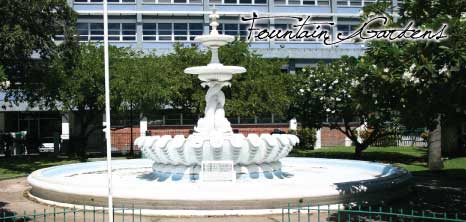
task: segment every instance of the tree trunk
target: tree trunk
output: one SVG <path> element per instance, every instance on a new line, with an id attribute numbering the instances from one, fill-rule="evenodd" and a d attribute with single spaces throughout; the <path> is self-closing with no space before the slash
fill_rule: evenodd
<path id="1" fill-rule="evenodd" d="M 442 152 L 441 145 L 442 147 L 441 138 L 441 131 L 440 118 L 437 120 L 439 121 L 437 125 L 436 129 L 430 132 L 430 139 L 428 155 L 428 166 L 430 170 L 441 170 L 443 167 L 442 156 Z"/>
<path id="2" fill-rule="evenodd" d="M 368 146 L 364 144 L 356 143 L 355 142 L 356 146 L 355 144 L 355 150 L 354 159 L 359 160 L 362 158 L 362 151 L 366 149 Z"/>

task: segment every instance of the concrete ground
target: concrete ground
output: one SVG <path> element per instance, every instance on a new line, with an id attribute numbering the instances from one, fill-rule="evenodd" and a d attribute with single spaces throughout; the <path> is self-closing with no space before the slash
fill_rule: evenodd
<path id="1" fill-rule="evenodd" d="M 75 222 L 84 221 L 107 221 L 108 214 L 104 217 L 100 209 L 95 214 L 91 211 L 86 212 L 85 216 L 82 212 L 74 213 L 70 212 L 63 215 L 63 211 L 72 211 L 72 209 L 55 208 L 44 204 L 38 203 L 28 199 L 26 192 L 30 187 L 27 182 L 25 177 L 0 181 L 0 218 L 4 215 L 22 217 L 25 211 L 27 215 L 32 215 L 34 211 L 38 214 L 43 214 L 44 209 L 46 213 L 61 212 L 54 217 L 53 214 L 45 216 L 39 215 L 35 218 L 31 217 L 27 218 L 26 221 L 71 221 Z M 188 222 L 223 222 L 227 221 L 232 222 L 273 222 L 282 221 L 282 215 L 250 216 L 236 216 L 214 217 L 153 217 L 139 216 L 139 213 L 136 211 L 133 218 L 132 211 L 126 212 L 124 217 L 121 215 L 115 215 L 115 221 L 121 222 L 125 221 L 132 222 L 132 221 L 139 222 L 145 221 L 164 222 L 184 221 Z M 297 215 L 293 215 L 291 219 L 297 222 Z M 307 221 L 307 216 L 303 214 L 301 220 L 302 222 L 305 216 Z M 288 217 L 285 215 L 285 221 L 288 221 Z"/>

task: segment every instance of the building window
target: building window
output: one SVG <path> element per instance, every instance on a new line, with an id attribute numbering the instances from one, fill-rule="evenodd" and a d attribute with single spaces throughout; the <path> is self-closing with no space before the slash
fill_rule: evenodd
<path id="1" fill-rule="evenodd" d="M 203 34 L 203 25 L 200 23 L 189 23 L 189 40 L 192 41 L 193 41 L 196 36 L 199 36 Z"/>
<path id="2" fill-rule="evenodd" d="M 330 2 L 329 4 L 329 0 L 318 0 L 317 3 L 318 6 L 329 6 Z"/>
<path id="3" fill-rule="evenodd" d="M 143 41 L 156 41 L 157 39 L 157 24 L 153 23 L 143 23 Z"/>
<path id="4" fill-rule="evenodd" d="M 273 39 L 277 42 L 313 42 L 317 40 L 316 38 L 303 38 L 299 39 L 295 38 L 291 39 L 287 38 L 289 37 L 287 34 L 286 38 L 287 37 L 286 39 Z M 293 30 L 296 34 L 297 31 L 293 24 L 276 24 L 274 25 L 275 29 L 285 31 L 289 30 Z M 317 33 L 317 34 L 321 32 L 322 31 L 327 31 L 328 35 L 331 36 L 330 27 L 331 26 L 319 26 Z M 314 26 L 305 26 L 303 31 L 307 31 L 309 34 L 313 32 L 315 28 Z M 318 40 L 324 40 L 322 39 L 324 38 L 320 39 Z M 283 33 L 284 32 L 280 33 L 283 34 Z"/>
<path id="5" fill-rule="evenodd" d="M 351 34 L 352 32 L 356 30 L 358 26 L 356 25 L 342 24 L 344 25 L 337 25 L 337 31 L 339 34 L 340 32 L 342 36 L 347 36 Z"/>
<path id="6" fill-rule="evenodd" d="M 364 0 L 364 6 L 368 5 L 375 4 L 377 0 Z"/>
<path id="7" fill-rule="evenodd" d="M 136 24 L 134 23 L 122 23 L 121 26 L 121 40 L 124 41 L 135 41 L 136 39 Z"/>
<path id="8" fill-rule="evenodd" d="M 104 23 L 90 23 L 90 40 L 93 41 L 100 41 L 104 40 L 103 35 L 104 35 L 103 24 Z"/>
<path id="9" fill-rule="evenodd" d="M 87 23 L 77 23 L 77 31 L 79 35 L 79 40 L 82 41 L 89 41 L 89 24 Z"/>
<path id="10" fill-rule="evenodd" d="M 195 37 L 203 34 L 203 25 L 200 23 L 143 23 L 143 40 L 146 41 L 193 41 Z"/>
<path id="11" fill-rule="evenodd" d="M 157 28 L 158 40 L 161 41 L 172 41 L 172 23 L 158 23 L 157 26 L 158 30 Z"/>
<path id="12" fill-rule="evenodd" d="M 104 1 L 102 0 L 74 0 L 75 3 L 101 3 Z M 135 0 L 108 0 L 108 3 L 135 3 Z"/>
<path id="13" fill-rule="evenodd" d="M 274 24 L 274 29 L 279 30 L 283 31 L 281 32 L 283 33 L 287 31 L 285 30 L 288 30 L 290 26 L 289 24 Z M 273 39 L 278 42 L 284 41 L 288 41 L 288 38 L 282 39 L 284 38 L 279 38 L 281 39 Z"/>
<path id="14" fill-rule="evenodd" d="M 202 2 L 202 0 L 143 0 L 143 3 L 146 4 L 201 4 Z"/>
<path id="15" fill-rule="evenodd" d="M 350 6 L 352 6 L 361 7 L 362 5 L 362 0 L 350 0 Z"/>
<path id="16" fill-rule="evenodd" d="M 109 29 L 108 33 L 109 37 L 108 36 L 109 41 L 119 41 L 120 39 L 120 23 L 109 23 L 108 28 Z"/>
<path id="17" fill-rule="evenodd" d="M 337 0 L 337 6 L 343 6 L 356 7 L 360 7 L 372 4 L 373 4 L 378 0 Z"/>
<path id="18" fill-rule="evenodd" d="M 249 24 L 238 24 L 229 23 L 225 24 L 220 24 L 217 29 L 220 34 L 231 35 L 237 37 L 241 40 L 246 40 L 247 36 L 248 36 L 249 32 L 248 33 Z"/>
<path id="19" fill-rule="evenodd" d="M 136 23 L 109 23 L 108 28 L 108 33 L 109 41 L 136 41 Z M 77 23 L 77 31 L 79 35 L 79 41 L 104 41 L 104 32 L 103 23 Z"/>
<path id="20" fill-rule="evenodd" d="M 349 1 L 347 0 L 337 0 L 337 6 L 348 6 L 349 5 Z"/>
<path id="21" fill-rule="evenodd" d="M 310 6 L 326 6 L 330 5 L 329 0 L 274 0 L 274 3 L 277 5 L 289 5 L 293 6 L 297 5 Z"/>
<path id="22" fill-rule="evenodd" d="M 188 37 L 188 24 L 186 23 L 174 23 L 174 40 L 177 41 L 186 41 Z"/>
<path id="23" fill-rule="evenodd" d="M 316 5 L 316 0 L 303 0 L 303 5 Z"/>
<path id="24" fill-rule="evenodd" d="M 286 5 L 286 0 L 274 0 L 274 4 L 277 5 Z"/>
<path id="25" fill-rule="evenodd" d="M 209 0 L 209 3 L 212 4 L 245 4 L 249 5 L 252 4 L 267 4 L 267 0 Z"/>

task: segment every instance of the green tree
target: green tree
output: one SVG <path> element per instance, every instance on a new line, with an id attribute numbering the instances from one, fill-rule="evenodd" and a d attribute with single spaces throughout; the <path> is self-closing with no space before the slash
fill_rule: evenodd
<path id="1" fill-rule="evenodd" d="M 286 64 L 288 60 L 282 59 L 265 59 L 254 53 L 250 49 L 246 42 L 236 41 L 221 48 L 219 54 L 221 61 L 226 65 L 244 66 L 248 72 L 233 76 L 231 88 L 225 90 L 227 96 L 226 107 L 226 112 L 228 116 L 246 116 L 251 117 L 256 116 L 273 114 L 279 117 L 286 117 L 290 102 L 289 84 L 292 82 L 293 77 L 287 73 L 282 71 L 282 66 Z"/>
<path id="2" fill-rule="evenodd" d="M 466 61 L 466 19 L 464 13 L 466 6 L 466 1 L 462 0 L 456 1 L 439 1 L 413 0 L 406 1 L 400 11 L 401 18 L 395 21 L 391 21 L 391 27 L 403 27 L 408 21 L 414 21 L 418 27 L 436 30 L 443 24 L 449 24 L 446 33 L 449 37 L 441 41 L 409 41 L 387 42 L 376 41 L 371 42 L 364 58 L 367 62 L 380 66 L 384 66 L 390 69 L 390 77 L 379 84 L 390 85 L 400 91 L 398 95 L 401 103 L 398 109 L 401 121 L 405 125 L 412 128 L 417 127 L 427 127 L 433 131 L 440 119 L 443 127 L 448 129 L 452 125 L 458 129 L 466 119 Z M 365 15 L 385 10 L 384 5 L 376 5 L 365 9 Z M 445 154 L 458 152 L 458 149 L 446 150 L 444 145 L 443 150 Z M 453 131 L 457 136 L 449 141 L 454 143 L 458 141 L 458 133 Z M 440 156 L 438 154 L 435 160 L 429 162 L 441 163 Z M 462 146 L 456 143 L 453 148 L 458 148 Z M 441 152 L 430 150 L 435 154 Z M 379 87 L 379 91 L 387 89 Z"/>
<path id="3" fill-rule="evenodd" d="M 13 83 L 11 88 L 15 89 L 24 87 L 35 84 L 34 79 L 48 68 L 53 56 L 56 52 L 57 46 L 54 40 L 55 36 L 70 32 L 74 29 L 76 20 L 76 15 L 66 2 L 65 0 L 39 0 L 29 1 L 3 0 L 0 5 L 0 62 L 8 79 Z M 27 91 L 15 94 L 16 98 L 25 98 Z"/>
<path id="4" fill-rule="evenodd" d="M 291 76 L 281 71 L 281 67 L 286 63 L 286 60 L 268 59 L 264 59 L 250 51 L 247 43 L 239 41 L 235 41 L 220 48 L 219 53 L 219 57 L 222 63 L 226 65 L 232 65 L 243 66 L 247 69 L 246 73 L 235 75 L 232 80 L 232 87 L 223 89 L 227 97 L 226 102 L 225 109 L 227 116 L 251 116 L 274 113 L 278 116 L 284 116 L 289 107 L 290 101 L 290 97 L 287 84 L 291 81 Z M 156 71 L 164 73 L 168 76 L 169 85 L 166 90 L 170 92 L 170 99 L 169 104 L 173 107 L 185 111 L 195 113 L 202 113 L 205 105 L 204 95 L 206 90 L 200 87 L 200 82 L 196 75 L 191 75 L 184 73 L 184 69 L 193 66 L 202 66 L 207 64 L 210 60 L 210 52 L 202 51 L 195 47 L 184 47 L 176 44 L 174 52 L 168 55 L 159 57 L 160 69 Z"/>
<path id="5" fill-rule="evenodd" d="M 143 54 L 139 52 L 129 51 L 127 56 L 112 60 L 111 73 L 112 78 L 111 83 L 112 100 L 111 101 L 114 113 L 119 112 L 130 118 L 131 129 L 132 128 L 134 120 L 138 119 L 139 114 L 147 113 L 151 113 L 155 110 L 162 110 L 169 101 L 171 84 L 170 73 L 161 71 L 165 65 L 161 59 L 153 54 Z M 132 143 L 130 146 L 130 156 L 134 156 L 134 148 Z"/>
<path id="6" fill-rule="evenodd" d="M 167 90 L 170 94 L 170 98 L 169 105 L 184 112 L 200 113 L 203 112 L 204 100 L 204 91 L 200 86 L 201 82 L 198 80 L 197 75 L 191 75 L 184 73 L 184 69 L 194 66 L 201 66 L 206 65 L 209 61 L 210 55 L 204 51 L 199 50 L 199 48 L 195 46 L 191 47 L 185 47 L 177 43 L 174 47 L 174 52 L 167 55 L 159 57 L 160 63 L 162 64 L 158 72 L 162 72 L 163 74 L 168 76 L 169 82 L 167 86 Z"/>
<path id="7" fill-rule="evenodd" d="M 381 67 L 373 66 L 355 58 L 351 57 L 345 57 L 328 64 L 320 64 L 316 67 L 304 69 L 302 73 L 298 73 L 298 80 L 294 87 L 296 95 L 294 101 L 292 110 L 304 127 L 317 128 L 324 126 L 338 130 L 351 140 L 355 147 L 355 159 L 361 158 L 362 151 L 368 148 L 369 145 L 381 138 L 391 134 L 391 129 L 397 127 L 396 110 L 394 107 L 398 107 L 398 103 L 397 98 L 391 93 L 396 93 L 396 90 L 388 90 L 382 93 L 375 93 L 374 88 L 375 84 L 385 77 L 390 71 Z"/>
<path id="8" fill-rule="evenodd" d="M 85 158 L 88 138 L 91 134 L 103 129 L 102 120 L 102 116 L 105 107 L 104 92 L 104 60 L 103 47 L 84 43 L 77 48 L 76 54 L 71 53 L 66 50 L 62 50 L 54 59 L 53 68 L 53 72 L 45 73 L 40 82 L 38 89 L 40 98 L 42 103 L 46 103 L 49 108 L 58 110 L 65 113 L 69 112 L 73 112 L 73 126 L 71 134 L 71 144 L 72 152 L 76 152 L 80 157 Z M 122 106 L 114 101 L 124 102 L 118 97 L 126 90 L 118 83 L 136 72 L 130 72 L 126 66 L 130 66 L 135 51 L 125 48 L 120 48 L 112 46 L 109 48 L 111 77 L 113 109 L 116 110 Z M 119 85 L 122 88 L 114 88 Z"/>

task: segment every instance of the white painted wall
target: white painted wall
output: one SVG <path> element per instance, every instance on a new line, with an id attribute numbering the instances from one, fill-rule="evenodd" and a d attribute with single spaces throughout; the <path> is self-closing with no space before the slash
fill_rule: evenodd
<path id="1" fill-rule="evenodd" d="M 314 149 L 318 149 L 322 148 L 321 132 L 321 129 L 317 129 L 319 130 L 316 130 L 316 143 L 315 141 Z"/>
<path id="2" fill-rule="evenodd" d="M 61 119 L 61 133 L 60 138 L 64 140 L 68 140 L 70 137 L 70 115 L 68 114 L 62 114 Z"/>
<path id="3" fill-rule="evenodd" d="M 140 121 L 140 136 L 145 136 L 145 134 L 148 128 L 147 119 L 147 117 L 142 117 Z"/>

